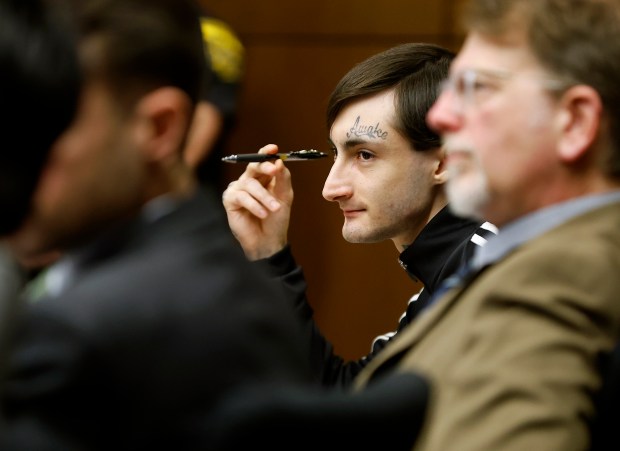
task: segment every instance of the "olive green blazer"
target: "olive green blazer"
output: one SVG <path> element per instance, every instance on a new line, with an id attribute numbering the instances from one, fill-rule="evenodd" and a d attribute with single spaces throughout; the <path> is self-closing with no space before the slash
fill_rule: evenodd
<path id="1" fill-rule="evenodd" d="M 522 245 L 499 262 L 482 270 L 466 286 L 450 290 L 402 333 L 359 374 L 355 384 L 360 388 L 384 370 L 413 371 L 428 377 L 431 385 L 430 405 L 421 435 L 414 448 L 418 451 L 505 451 L 549 451 L 586 450 L 589 443 L 588 422 L 594 417 L 593 395 L 602 383 L 597 363 L 601 354 L 610 350 L 618 339 L 620 327 L 620 205 L 615 203 L 584 214 Z"/>

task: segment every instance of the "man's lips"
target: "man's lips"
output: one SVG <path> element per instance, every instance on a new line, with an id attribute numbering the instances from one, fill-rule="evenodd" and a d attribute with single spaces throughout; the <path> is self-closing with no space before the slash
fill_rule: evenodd
<path id="1" fill-rule="evenodd" d="M 363 209 L 342 209 L 343 214 L 345 218 L 353 218 L 357 217 L 362 214 L 365 210 Z"/>

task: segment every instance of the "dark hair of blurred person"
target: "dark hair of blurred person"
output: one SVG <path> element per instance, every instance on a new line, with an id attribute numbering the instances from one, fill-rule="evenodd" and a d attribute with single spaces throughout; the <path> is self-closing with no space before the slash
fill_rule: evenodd
<path id="1" fill-rule="evenodd" d="M 1 0 L 0 5 L 0 100 L 3 110 L 1 125 L 3 140 L 0 150 L 0 207 L 3 213 L 0 219 L 0 235 L 12 232 L 19 226 L 29 208 L 31 196 L 52 144 L 69 123 L 74 115 L 79 91 L 79 72 L 77 68 L 77 58 L 70 28 L 59 23 L 60 18 L 43 6 L 40 0 Z"/>

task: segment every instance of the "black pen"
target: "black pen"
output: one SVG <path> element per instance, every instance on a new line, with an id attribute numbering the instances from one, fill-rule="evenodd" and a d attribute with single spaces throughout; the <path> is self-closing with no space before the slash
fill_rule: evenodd
<path id="1" fill-rule="evenodd" d="M 222 161 L 232 163 L 244 163 L 269 161 L 279 159 L 289 161 L 302 161 L 316 159 L 326 157 L 329 155 L 328 154 L 312 149 L 308 150 L 295 151 L 288 153 L 266 154 L 257 153 L 239 154 L 226 156 L 222 158 Z"/>

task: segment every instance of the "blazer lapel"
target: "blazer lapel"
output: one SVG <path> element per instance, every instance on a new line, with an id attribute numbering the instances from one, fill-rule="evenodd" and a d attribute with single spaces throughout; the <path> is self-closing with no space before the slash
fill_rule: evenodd
<path id="1" fill-rule="evenodd" d="M 442 319 L 470 285 L 485 268 L 481 268 L 468 274 L 460 284 L 447 291 L 443 296 L 431 304 L 427 309 L 422 311 L 415 321 L 397 335 L 368 365 L 356 378 L 355 386 L 359 388 L 367 384 L 380 375 L 396 366 L 401 359 L 402 355 L 413 347 Z"/>

